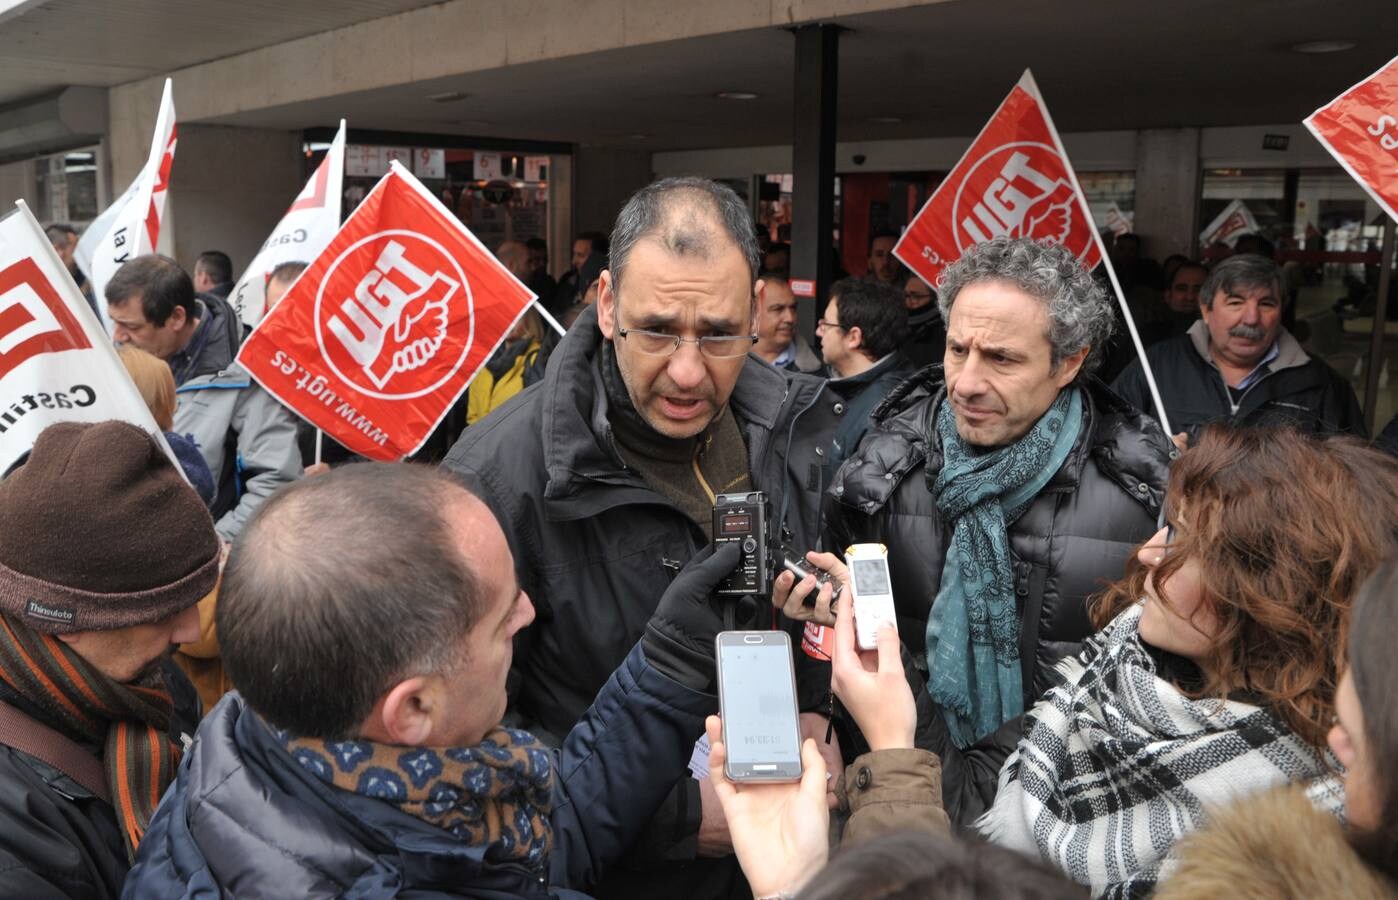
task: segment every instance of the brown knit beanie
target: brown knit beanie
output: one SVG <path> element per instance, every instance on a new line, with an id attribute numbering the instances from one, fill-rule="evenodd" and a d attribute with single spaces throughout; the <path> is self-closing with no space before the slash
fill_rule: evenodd
<path id="1" fill-rule="evenodd" d="M 196 603 L 213 589 L 218 576 L 221 545 L 207 509 L 151 435 L 129 423 L 111 421 L 93 424 L 59 422 L 41 432 L 26 463 L 0 482 L 0 610 L 38 631 L 52 633 L 114 629 L 161 621 Z"/>

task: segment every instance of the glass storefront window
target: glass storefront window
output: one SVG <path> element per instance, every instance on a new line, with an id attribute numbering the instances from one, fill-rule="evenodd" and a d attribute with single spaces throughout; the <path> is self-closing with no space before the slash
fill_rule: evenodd
<path id="1" fill-rule="evenodd" d="M 35 213 L 45 223 L 68 223 L 80 228 L 98 215 L 98 149 L 93 147 L 40 157 L 34 161 L 38 200 Z"/>
<path id="2" fill-rule="evenodd" d="M 346 218 L 388 170 L 391 161 L 397 160 L 405 166 L 492 251 L 505 240 L 526 240 L 536 237 L 548 240 L 550 233 L 549 185 L 550 155 L 511 151 L 358 145 L 350 144 L 346 149 L 343 214 Z M 308 176 L 322 157 L 328 145 L 320 143 L 305 145 Z"/>
<path id="3" fill-rule="evenodd" d="M 1101 172 L 1078 172 L 1077 177 L 1097 229 L 1102 233 L 1122 234 L 1134 231 L 1134 204 L 1136 176 L 1134 171 L 1105 171 Z"/>

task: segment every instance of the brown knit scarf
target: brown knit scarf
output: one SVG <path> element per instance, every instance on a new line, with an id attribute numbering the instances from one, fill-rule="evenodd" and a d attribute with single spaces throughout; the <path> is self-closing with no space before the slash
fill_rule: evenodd
<path id="1" fill-rule="evenodd" d="M 14 617 L 0 614 L 0 679 L 45 714 L 48 723 L 84 743 L 103 747 L 102 758 L 128 857 L 132 861 L 159 800 L 174 777 L 182 747 L 168 738 L 173 701 L 158 668 L 137 683 L 123 684 L 113 681 L 56 637 L 32 630 Z"/>

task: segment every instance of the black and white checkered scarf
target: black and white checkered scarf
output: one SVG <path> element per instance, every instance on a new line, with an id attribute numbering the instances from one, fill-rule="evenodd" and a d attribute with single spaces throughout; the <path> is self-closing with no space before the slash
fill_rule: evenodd
<path id="1" fill-rule="evenodd" d="M 1064 680 L 1026 715 L 1021 741 L 1002 769 L 996 801 L 976 825 L 992 841 L 1045 859 L 1102 897 L 1144 897 L 1171 868 L 1170 850 L 1181 837 L 1202 825 L 1208 809 L 1283 783 L 1304 782 L 1316 806 L 1342 816 L 1343 790 L 1326 757 L 1289 730 L 1279 717 L 1267 709 L 1237 701 L 1191 700 L 1157 674 L 1155 662 L 1139 641 L 1140 604 L 1122 613 L 1088 643 L 1083 653 L 1059 666 Z"/>

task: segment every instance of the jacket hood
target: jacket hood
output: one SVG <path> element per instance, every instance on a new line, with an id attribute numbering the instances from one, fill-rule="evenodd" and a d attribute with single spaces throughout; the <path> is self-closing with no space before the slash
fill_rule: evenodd
<path id="1" fill-rule="evenodd" d="M 161 846 L 142 849 L 142 858 L 154 866 L 173 866 L 175 876 L 190 886 L 210 881 L 241 896 L 386 896 L 411 886 L 457 894 L 479 882 L 485 872 L 482 848 L 472 847 L 379 801 L 341 791 L 317 780 L 276 743 L 268 728 L 235 691 L 226 696 L 205 720 L 166 804 L 176 804 L 162 831 L 147 835 Z M 132 876 L 141 885 L 139 868 Z"/>
<path id="2" fill-rule="evenodd" d="M 226 300 L 207 292 L 197 296 L 200 324 L 189 344 L 170 360 L 172 369 L 177 375 L 178 382 L 182 384 L 194 378 L 216 374 L 226 370 L 233 364 L 243 338 L 243 324 L 233 308 Z"/>
<path id="3" fill-rule="evenodd" d="M 596 306 L 585 309 L 559 343 L 550 358 L 542 385 L 543 452 L 548 481 L 544 494 L 559 514 L 568 517 L 590 514 L 594 511 L 586 499 L 590 488 L 600 484 L 633 486 L 651 500 L 653 495 L 640 476 L 627 470 L 612 442 L 606 396 L 596 364 L 604 339 L 597 324 Z M 754 438 L 765 445 L 775 431 L 783 430 L 800 410 L 816 400 L 826 382 L 816 377 L 782 373 L 749 354 L 728 402 L 753 453 Z M 608 504 L 623 502 L 626 497 L 612 492 Z"/>
<path id="4" fill-rule="evenodd" d="M 932 364 L 918 371 L 894 388 L 872 415 L 873 428 L 857 453 L 838 473 L 833 489 L 843 502 L 869 513 L 881 508 L 910 470 L 925 463 L 929 480 L 940 466 L 941 452 L 933 437 L 935 417 L 946 392 L 941 364 Z M 1085 427 L 1066 461 L 1044 490 L 1072 490 L 1078 483 L 1088 458 L 1094 459 L 1105 475 L 1152 513 L 1162 504 L 1169 463 L 1178 453 L 1154 421 L 1128 405 L 1095 376 L 1088 375 L 1075 383 L 1085 393 Z"/>
<path id="5" fill-rule="evenodd" d="M 1218 812 L 1209 826 L 1185 838 L 1174 851 L 1179 865 L 1154 896 L 1159 900 L 1188 900 L 1222 897 L 1251 900 L 1285 897 L 1341 897 L 1365 900 L 1392 900 L 1398 896 L 1398 888 L 1366 865 L 1347 842 L 1337 819 L 1313 808 L 1302 789 L 1294 787 L 1253 796 Z"/>

